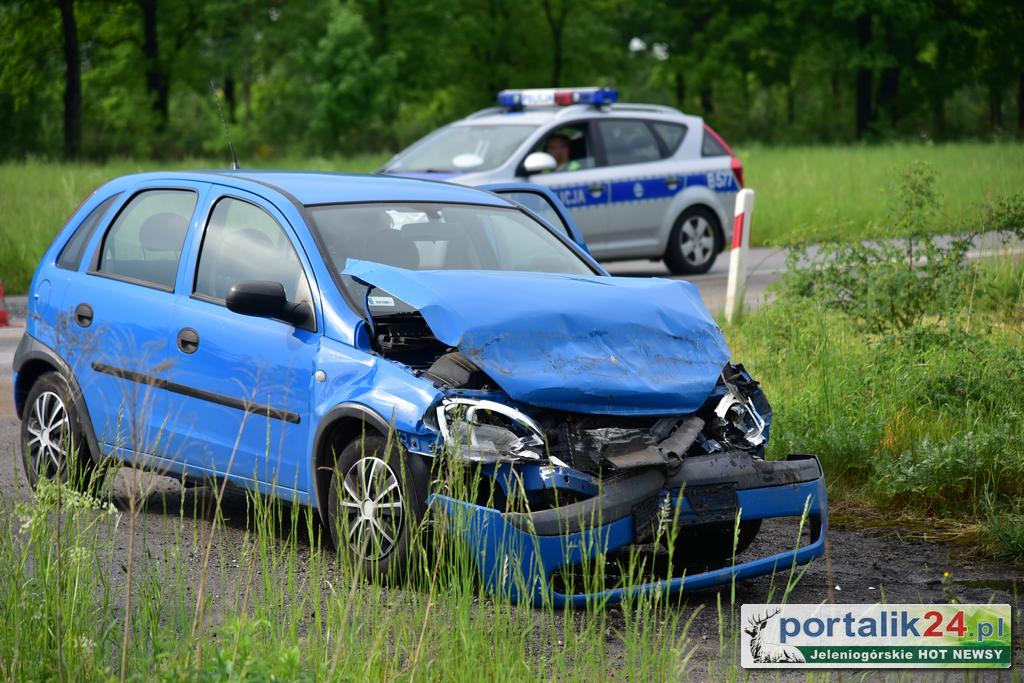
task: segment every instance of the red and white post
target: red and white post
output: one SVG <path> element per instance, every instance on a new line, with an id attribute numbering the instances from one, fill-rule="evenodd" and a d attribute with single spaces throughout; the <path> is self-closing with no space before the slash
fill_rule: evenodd
<path id="1" fill-rule="evenodd" d="M 749 237 L 752 211 L 754 204 L 754 191 L 748 188 L 740 190 L 736 199 L 729 273 L 728 277 L 725 308 L 725 318 L 730 323 L 737 319 L 744 305 L 747 275 L 746 266 L 746 258 L 749 247 Z"/>

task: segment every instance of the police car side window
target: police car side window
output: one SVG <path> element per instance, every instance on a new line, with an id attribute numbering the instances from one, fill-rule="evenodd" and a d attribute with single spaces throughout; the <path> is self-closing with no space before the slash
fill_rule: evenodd
<path id="1" fill-rule="evenodd" d="M 705 129 L 702 144 L 702 156 L 706 157 L 725 156 L 729 155 L 728 151 L 714 135 L 713 135 Z"/>
<path id="2" fill-rule="evenodd" d="M 581 170 L 592 168 L 596 165 L 591 137 L 592 131 L 590 124 L 584 120 L 565 124 L 561 124 L 548 131 L 533 147 L 529 152 L 546 152 L 555 157 L 558 165 L 554 173 Z"/>
<path id="3" fill-rule="evenodd" d="M 599 128 L 604 149 L 607 165 L 616 165 L 642 163 L 661 160 L 661 149 L 653 133 L 644 121 L 625 119 L 619 120 L 611 119 L 599 121 Z"/>
<path id="4" fill-rule="evenodd" d="M 686 125 L 664 122 L 653 122 L 652 124 L 657 134 L 661 139 L 669 156 L 675 153 L 684 139 L 687 129 Z"/>

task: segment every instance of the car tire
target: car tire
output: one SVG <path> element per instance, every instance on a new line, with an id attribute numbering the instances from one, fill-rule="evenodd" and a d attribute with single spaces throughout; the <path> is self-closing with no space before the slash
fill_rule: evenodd
<path id="1" fill-rule="evenodd" d="M 689 275 L 706 273 L 710 270 L 722 248 L 722 230 L 718 219 L 713 212 L 704 207 L 691 207 L 683 212 L 677 220 L 672 230 L 664 258 L 669 271 L 676 275 Z"/>
<path id="2" fill-rule="evenodd" d="M 731 559 L 734 555 L 734 543 L 736 557 L 746 550 L 755 539 L 761 527 L 762 519 L 740 521 L 738 539 L 734 538 L 735 530 L 735 523 L 718 523 L 682 528 L 675 539 L 675 550 L 673 554 L 673 563 L 678 569 L 696 562 L 715 562 Z"/>
<path id="3" fill-rule="evenodd" d="M 411 460 L 396 442 L 389 446 L 386 437 L 375 434 L 367 434 L 348 443 L 338 456 L 331 478 L 328 502 L 328 520 L 331 539 L 337 552 L 346 555 L 363 574 L 374 578 L 399 579 L 404 575 L 411 559 L 411 542 L 425 513 L 428 478 Z"/>
<path id="4" fill-rule="evenodd" d="M 85 438 L 75 395 L 65 377 L 57 372 L 47 372 L 39 377 L 32 386 L 26 398 L 21 424 L 22 461 L 29 484 L 34 490 L 42 478 L 65 482 L 80 491 L 94 493 L 99 487 L 100 477 Z"/>

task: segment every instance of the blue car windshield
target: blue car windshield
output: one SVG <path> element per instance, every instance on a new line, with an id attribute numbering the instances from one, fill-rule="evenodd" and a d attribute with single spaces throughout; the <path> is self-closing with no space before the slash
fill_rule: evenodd
<path id="1" fill-rule="evenodd" d="M 387 172 L 473 172 L 490 170 L 505 162 L 537 127 L 532 125 L 499 125 L 474 124 L 470 125 L 454 125 L 439 129 L 411 147 L 386 168 Z"/>
<path id="2" fill-rule="evenodd" d="M 329 264 L 340 274 L 350 258 L 412 270 L 463 270 L 516 271 L 595 275 L 595 270 L 548 228 L 518 209 L 490 206 L 435 203 L 369 203 L 358 204 L 319 205 L 307 207 Z"/>

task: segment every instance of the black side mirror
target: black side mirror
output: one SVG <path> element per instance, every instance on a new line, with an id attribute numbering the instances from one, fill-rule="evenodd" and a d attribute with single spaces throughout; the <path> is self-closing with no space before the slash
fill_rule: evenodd
<path id="1" fill-rule="evenodd" d="M 244 315 L 275 318 L 299 327 L 307 327 L 312 316 L 312 312 L 308 304 L 288 302 L 282 283 L 272 281 L 254 281 L 242 281 L 231 287 L 226 298 L 226 305 L 229 310 Z"/>

